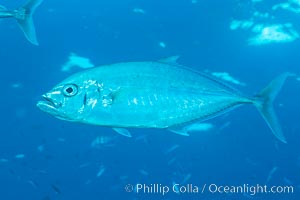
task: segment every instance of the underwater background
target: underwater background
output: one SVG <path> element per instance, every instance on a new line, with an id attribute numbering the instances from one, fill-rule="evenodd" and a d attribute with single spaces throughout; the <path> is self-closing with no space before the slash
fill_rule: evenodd
<path id="1" fill-rule="evenodd" d="M 37 9 L 33 17 L 40 46 L 35 46 L 29 43 L 13 19 L 4 19 L 0 21 L 0 58 L 1 62 L 0 85 L 1 90 L 0 107 L 1 112 L 0 151 L 0 200 L 26 199 L 31 200 L 70 200 L 81 199 L 96 200 L 131 199 L 300 199 L 300 142 L 299 138 L 300 82 L 300 55 L 300 1 L 294 0 L 163 0 L 75 0 L 69 1 L 45 0 Z M 164 130 L 142 129 L 129 129 L 134 137 L 128 138 L 115 133 L 112 129 L 62 121 L 40 111 L 35 105 L 41 95 L 68 76 L 85 68 L 79 63 L 63 71 L 63 66 L 75 57 L 79 60 L 90 61 L 96 66 L 120 62 L 135 61 L 152 61 L 175 55 L 180 55 L 179 63 L 199 71 L 205 71 L 231 82 L 233 86 L 248 95 L 253 95 L 264 87 L 274 78 L 282 72 L 292 72 L 297 76 L 289 77 L 277 98 L 274 105 L 288 143 L 284 144 L 276 139 L 254 106 L 243 106 L 217 118 L 206 121 L 209 125 L 204 127 L 202 132 L 194 132 L 188 137 L 177 135 Z M 213 184 L 227 186 L 244 185 L 293 186 L 293 192 L 287 193 L 267 194 L 203 192 L 177 194 L 171 191 L 165 195 L 132 191 L 128 193 L 124 188 L 130 184 L 136 191 L 135 184 L 159 184 L 171 187 L 176 183 L 184 186 L 191 184 L 200 188 L 205 184 Z M 24 4 L 23 0 L 1 0 L 0 4 L 12 9 Z"/>

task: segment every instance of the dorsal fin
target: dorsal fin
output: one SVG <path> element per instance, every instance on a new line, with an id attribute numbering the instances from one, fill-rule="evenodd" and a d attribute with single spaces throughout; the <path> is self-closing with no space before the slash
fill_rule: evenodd
<path id="1" fill-rule="evenodd" d="M 165 63 L 168 64 L 178 64 L 177 61 L 180 57 L 179 55 L 175 55 L 177 56 L 172 56 L 160 59 L 159 62 Z"/>

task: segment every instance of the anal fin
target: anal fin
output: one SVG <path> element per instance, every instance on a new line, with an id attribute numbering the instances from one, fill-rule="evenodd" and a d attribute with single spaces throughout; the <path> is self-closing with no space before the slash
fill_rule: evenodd
<path id="1" fill-rule="evenodd" d="M 195 123 L 190 122 L 192 123 L 187 123 L 168 128 L 168 130 L 174 133 L 185 136 L 189 136 L 189 133 L 192 132 L 200 132 L 207 131 L 213 128 L 213 124 L 209 123 L 193 122 Z"/>
<path id="2" fill-rule="evenodd" d="M 177 128 L 168 128 L 169 131 L 179 135 L 185 136 L 189 136 L 189 135 L 185 129 L 183 128 L 179 128 L 175 127 Z"/>
<path id="3" fill-rule="evenodd" d="M 126 129 L 124 128 L 111 128 L 119 134 L 127 137 L 132 137 L 131 133 Z"/>

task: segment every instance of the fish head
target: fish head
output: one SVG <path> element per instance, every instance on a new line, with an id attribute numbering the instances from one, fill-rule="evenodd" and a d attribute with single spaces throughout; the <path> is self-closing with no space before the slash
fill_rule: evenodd
<path id="1" fill-rule="evenodd" d="M 37 102 L 37 107 L 43 111 L 53 116 L 62 120 L 72 121 L 83 122 L 85 117 L 97 102 L 97 96 L 99 92 L 99 84 L 95 81 L 90 80 L 86 81 L 81 81 L 82 79 L 69 78 L 59 84 L 52 89 L 48 92 L 42 95 L 43 100 Z"/>

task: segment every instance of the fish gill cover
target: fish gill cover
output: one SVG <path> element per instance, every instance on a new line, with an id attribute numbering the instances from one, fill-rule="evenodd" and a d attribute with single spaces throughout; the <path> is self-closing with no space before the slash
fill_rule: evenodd
<path id="1" fill-rule="evenodd" d="M 300 73 L 299 22 L 300 2 L 296 0 L 271 1 L 263 0 L 215 0 L 209 1 L 199 0 L 155 1 L 145 0 L 103 0 L 43 1 L 32 15 L 37 40 L 28 41 L 14 20 L 11 11 L 17 10 L 19 14 L 34 1 L 27 3 L 22 0 L 1 0 L 0 14 L 1 18 L 0 25 L 1 90 L 0 173 L 0 198 L 4 200 L 29 199 L 33 200 L 76 199 L 100 200 L 131 199 L 299 199 L 300 195 L 299 105 Z M 185 127 L 190 130 L 188 137 L 172 133 L 165 130 L 147 129 L 130 129 L 131 138 L 116 134 L 111 128 L 74 123 L 58 120 L 41 112 L 36 106 L 40 96 L 69 75 L 95 66 L 128 61 L 156 61 L 173 55 L 180 55 L 179 63 L 200 72 L 204 71 L 212 76 L 236 87 L 247 95 L 251 96 L 259 91 L 272 79 L 283 72 L 290 72 L 296 74 L 287 80 L 275 101 L 274 106 L 288 144 L 278 141 L 253 107 L 244 106 L 222 116 Z M 39 46 L 31 45 L 38 42 Z"/>

